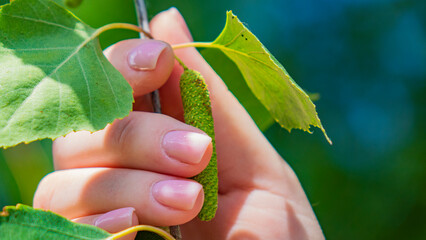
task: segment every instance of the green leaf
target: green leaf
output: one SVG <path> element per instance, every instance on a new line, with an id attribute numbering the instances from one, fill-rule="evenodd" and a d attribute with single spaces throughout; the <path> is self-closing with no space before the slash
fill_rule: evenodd
<path id="1" fill-rule="evenodd" d="M 13 146 L 22 142 L 29 142 L 40 139 L 49 138 L 55 139 L 72 131 L 84 130 L 95 131 L 102 129 L 115 119 L 125 117 L 131 109 L 133 100 L 131 87 L 122 76 L 108 61 L 103 55 L 96 37 L 101 31 L 92 28 L 82 22 L 69 12 L 50 0 L 15 0 L 11 4 L 2 6 L 0 12 L 0 146 L 7 147 Z"/>
<path id="2" fill-rule="evenodd" d="M 200 52 L 203 56 L 209 63 L 223 80 L 226 84 L 230 91 L 235 95 L 238 100 L 245 108 L 261 131 L 267 130 L 274 122 L 274 120 L 268 111 L 258 99 L 254 95 L 248 86 L 243 77 L 236 66 L 234 62 L 224 55 L 224 53 L 217 49 L 210 48 L 208 49 L 204 49 Z"/>
<path id="3" fill-rule="evenodd" d="M 59 240 L 84 239 L 88 240 L 93 239 L 106 239 L 112 235 L 99 228 L 90 225 L 74 223 L 63 217 L 49 211 L 39 210 L 23 205 L 17 205 L 16 207 L 12 206 L 5 207 L 0 215 L 0 239 L 5 240 L 15 240 L 52 239 Z"/>
<path id="4" fill-rule="evenodd" d="M 77 239 L 84 240 L 110 240 L 119 239 L 132 233 L 140 231 L 137 236 L 145 237 L 141 239 L 163 239 L 174 240 L 172 236 L 161 228 L 145 225 L 133 226 L 115 234 L 111 234 L 97 227 L 90 225 L 75 223 L 55 213 L 39 209 L 35 209 L 25 205 L 19 204 L 16 207 L 12 206 L 6 206 L 0 214 L 0 239 L 5 240 L 33 240 L 37 239 L 50 240 L 73 240 Z"/>
<path id="5" fill-rule="evenodd" d="M 323 132 L 327 140 L 331 143 L 319 119 L 314 105 L 307 95 L 292 79 L 281 64 L 276 59 L 246 27 L 240 22 L 238 18 L 229 11 L 227 17 L 225 28 L 218 38 L 208 47 L 218 48 L 236 64 L 253 93 L 269 111 L 276 121 L 283 127 L 289 131 L 294 128 L 310 132 L 310 125 L 320 128 Z"/>

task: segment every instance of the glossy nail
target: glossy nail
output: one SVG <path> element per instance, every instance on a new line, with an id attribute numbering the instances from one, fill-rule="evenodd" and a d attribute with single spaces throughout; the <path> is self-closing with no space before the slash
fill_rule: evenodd
<path id="1" fill-rule="evenodd" d="M 158 182 L 154 185 L 152 189 L 152 193 L 156 201 L 165 206 L 176 209 L 181 210 L 191 210 L 194 206 L 199 195 L 202 190 L 202 186 L 198 183 L 194 181 L 186 180 L 167 180 Z"/>
<path id="2" fill-rule="evenodd" d="M 212 139 L 208 136 L 203 134 L 193 132 L 183 131 L 171 131 L 164 136 L 162 146 L 166 154 L 170 157 L 185 163 L 191 164 L 195 164 L 199 163 L 202 159 L 208 147 L 211 143 Z"/>
<path id="3" fill-rule="evenodd" d="M 123 230 L 132 226 L 134 221 L 133 218 L 135 210 L 134 208 L 129 207 L 127 208 L 123 208 L 111 211 L 106 213 L 102 215 L 98 218 L 95 220 L 94 225 L 105 230 L 109 232 L 117 232 Z"/>
<path id="4" fill-rule="evenodd" d="M 155 70 L 159 57 L 164 50 L 167 46 L 167 44 L 161 41 L 155 40 L 145 40 L 142 44 L 132 49 L 128 54 L 128 63 L 133 69 L 138 70 Z"/>

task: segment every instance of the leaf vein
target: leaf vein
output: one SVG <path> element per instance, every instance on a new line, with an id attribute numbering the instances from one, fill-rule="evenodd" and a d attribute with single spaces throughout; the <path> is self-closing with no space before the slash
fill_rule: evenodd
<path id="1" fill-rule="evenodd" d="M 57 19 L 55 15 L 52 11 L 49 6 L 46 5 L 43 1 L 39 0 L 37 1 L 42 4 L 49 12 L 51 14 L 55 21 L 57 21 Z"/>
<path id="2" fill-rule="evenodd" d="M 74 47 L 51 47 L 49 48 L 25 48 L 27 49 L 23 48 L 18 49 L 8 48 L 4 48 L 6 49 L 20 52 L 33 51 L 40 51 L 57 50 L 65 50 L 74 49 Z"/>
<path id="3" fill-rule="evenodd" d="M 72 238 L 84 240 L 97 239 L 99 238 L 84 237 L 82 236 L 76 236 L 71 234 L 64 231 L 59 230 L 45 227 L 39 224 L 21 223 L 23 222 L 18 223 L 12 222 L 8 222 L 8 224 L 16 225 L 25 227 L 34 228 L 44 229 L 45 231 L 50 232 L 61 235 L 65 235 L 70 237 Z"/>
<path id="4" fill-rule="evenodd" d="M 92 105 L 92 103 L 90 87 L 86 74 L 85 70 L 84 69 L 80 59 L 79 54 L 77 54 L 77 58 L 81 69 L 82 71 L 83 76 L 85 80 L 88 92 L 89 104 L 90 117 L 90 121 L 93 123 Z"/>
<path id="5" fill-rule="evenodd" d="M 116 95 L 114 90 L 111 84 L 109 76 L 107 75 L 104 67 L 102 62 L 101 62 L 97 53 L 95 49 L 94 48 L 95 54 L 100 65 L 104 74 L 105 75 L 109 86 L 111 90 L 114 97 L 115 102 L 117 107 L 117 110 L 119 110 L 119 103 L 118 103 Z"/>
<path id="6" fill-rule="evenodd" d="M 29 17 L 20 16 L 16 15 L 12 15 L 4 13 L 2 13 L 2 16 L 7 16 L 12 18 L 16 18 L 29 21 L 40 23 L 48 25 L 50 25 L 58 27 L 72 31 L 81 31 L 83 30 L 75 29 L 72 28 L 59 24 L 44 20 L 31 18 Z"/>
<path id="7" fill-rule="evenodd" d="M 55 73 L 55 75 L 59 83 L 58 86 L 59 86 L 58 89 L 59 101 L 58 114 L 57 121 L 56 125 L 55 132 L 58 133 L 59 123 L 60 123 L 60 119 L 62 108 L 62 87 L 61 80 L 58 73 Z"/>
<path id="8" fill-rule="evenodd" d="M 236 35 L 232 40 L 225 44 L 222 45 L 226 47 L 228 46 L 235 42 L 241 34 L 245 31 L 247 30 L 243 29 L 237 34 Z"/>
<path id="9" fill-rule="evenodd" d="M 36 91 L 36 90 L 47 77 L 44 77 L 44 78 L 40 80 L 32 90 L 31 92 L 20 105 L 11 115 L 11 116 L 8 120 L 4 128 L 10 127 L 9 126 L 14 119 L 15 114 L 21 109 Z"/>
<path id="10" fill-rule="evenodd" d="M 270 66 L 269 64 L 262 61 L 257 58 L 250 55 L 246 53 L 227 47 L 223 45 L 217 44 L 213 44 L 211 45 L 226 52 L 227 51 L 240 55 L 244 56 L 264 65 L 273 70 L 279 73 L 280 68 L 274 63 L 274 67 Z"/>
<path id="11" fill-rule="evenodd" d="M 26 2 L 28 7 L 33 11 L 36 18 L 41 18 L 38 14 L 38 12 L 34 9 L 33 5 L 28 3 L 29 2 Z"/>

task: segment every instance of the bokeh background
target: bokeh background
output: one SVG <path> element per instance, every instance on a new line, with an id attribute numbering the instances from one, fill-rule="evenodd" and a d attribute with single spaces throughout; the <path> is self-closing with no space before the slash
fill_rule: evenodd
<path id="1" fill-rule="evenodd" d="M 232 10 L 280 61 L 302 88 L 311 93 L 318 93 L 320 97 L 315 103 L 320 117 L 334 144 L 329 146 L 318 128 L 312 135 L 299 131 L 288 132 L 274 124 L 264 131 L 265 135 L 297 173 L 317 216 L 328 239 L 423 239 L 426 235 L 426 67 L 426 1 L 416 0 L 228 0 L 203 1 L 192 0 L 148 0 L 149 17 L 172 6 L 176 6 L 185 17 L 196 41 L 213 41 L 224 25 L 226 10 Z M 0 207 L 19 203 L 31 204 L 33 194 L 40 179 L 52 170 L 51 151 L 51 140 L 44 140 L 27 145 L 23 145 L 0 151 Z M 87 23 L 97 27 L 109 22 L 135 22 L 134 10 L 132 0 L 85 0 L 80 7 L 72 10 Z M 101 43 L 105 47 L 123 38 L 138 36 L 125 30 L 102 34 Z M 224 75 L 225 81 L 232 86 L 234 78 L 239 79 L 238 73 L 230 73 L 233 67 L 231 63 L 229 68 L 216 70 Z M 235 87 L 230 87 L 238 97 L 245 98 Z"/>

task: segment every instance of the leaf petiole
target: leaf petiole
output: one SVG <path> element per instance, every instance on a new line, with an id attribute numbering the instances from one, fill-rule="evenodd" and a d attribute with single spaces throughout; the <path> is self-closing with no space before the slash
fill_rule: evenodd
<path id="1" fill-rule="evenodd" d="M 147 225 L 139 225 L 124 230 L 120 232 L 116 233 L 109 237 L 104 240 L 113 240 L 118 239 L 132 233 L 140 231 L 147 231 L 155 233 L 162 237 L 166 240 L 174 240 L 176 239 L 167 232 L 159 228 Z"/>
<path id="2" fill-rule="evenodd" d="M 126 29 L 135 31 L 143 33 L 144 35 L 150 39 L 153 39 L 152 35 L 141 28 L 135 25 L 126 23 L 110 23 L 112 24 L 108 24 L 97 29 L 93 35 L 93 36 L 97 36 L 104 32 L 108 30 L 117 29 Z"/>
<path id="3" fill-rule="evenodd" d="M 215 46 L 211 46 L 214 44 L 211 42 L 190 42 L 188 43 L 184 43 L 180 44 L 172 45 L 173 50 L 185 48 L 189 47 L 206 48 L 218 48 Z"/>

